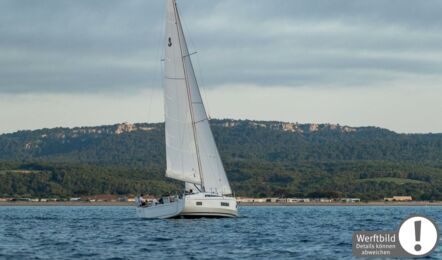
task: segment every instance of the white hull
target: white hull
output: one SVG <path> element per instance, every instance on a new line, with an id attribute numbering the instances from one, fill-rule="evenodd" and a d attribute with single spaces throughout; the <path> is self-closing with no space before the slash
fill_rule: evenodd
<path id="1" fill-rule="evenodd" d="M 185 195 L 185 205 L 183 210 L 179 215 L 182 217 L 237 217 L 238 215 L 236 198 L 232 197 L 220 196 L 208 193 L 196 193 L 196 194 Z"/>
<path id="2" fill-rule="evenodd" d="M 184 207 L 184 199 L 179 199 L 175 201 L 163 204 L 159 204 L 146 207 L 136 207 L 136 212 L 137 216 L 141 218 L 152 219 L 163 219 L 177 217 L 182 211 Z"/>
<path id="3" fill-rule="evenodd" d="M 137 216 L 141 218 L 152 219 L 181 218 L 216 217 L 228 217 L 232 218 L 238 216 L 237 205 L 236 199 L 233 197 L 220 196 L 209 193 L 197 193 L 193 194 L 185 195 L 183 199 L 179 199 L 174 202 L 170 202 L 163 204 L 159 204 L 146 207 L 136 207 Z"/>

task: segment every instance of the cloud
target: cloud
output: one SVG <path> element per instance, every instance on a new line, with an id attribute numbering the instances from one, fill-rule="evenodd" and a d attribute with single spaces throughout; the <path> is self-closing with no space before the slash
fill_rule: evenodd
<path id="1" fill-rule="evenodd" d="M 386 0 L 359 1 L 347 0 L 273 0 L 240 1 L 236 0 L 177 0 L 190 49 L 199 53 L 192 57 L 200 84 L 207 93 L 208 107 L 214 117 L 244 118 L 306 122 L 328 122 L 359 126 L 370 125 L 385 127 L 401 132 L 442 132 L 442 126 L 434 111 L 442 111 L 440 103 L 442 75 L 442 1 Z M 161 63 L 164 34 L 164 1 L 154 0 L 1 0 L 0 5 L 0 119 L 0 132 L 46 127 L 109 124 L 125 121 L 162 121 Z"/>
<path id="2" fill-rule="evenodd" d="M 178 1 L 191 49 L 200 51 L 193 60 L 205 85 L 210 89 L 229 84 L 248 84 L 266 87 L 281 85 L 292 87 L 373 87 L 386 86 L 405 76 L 419 78 L 440 80 L 442 69 L 442 18 L 439 11 L 442 6 L 441 1 L 359 1 L 341 0 L 337 1 L 315 0 L 294 1 L 278 0 L 236 1 L 232 0 L 214 1 L 195 0 L 191 1 Z M 2 0 L 0 4 L 0 93 L 115 93 L 123 91 L 133 92 L 161 85 L 160 61 L 162 54 L 164 11 L 164 1 L 128 0 L 47 0 L 40 2 L 29 0 Z"/>

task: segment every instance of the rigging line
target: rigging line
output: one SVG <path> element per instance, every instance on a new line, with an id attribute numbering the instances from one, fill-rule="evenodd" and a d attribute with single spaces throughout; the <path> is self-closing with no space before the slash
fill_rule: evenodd
<path id="1" fill-rule="evenodd" d="M 195 52 L 182 56 L 183 58 L 188 57 L 190 56 L 198 53 L 196 50 Z M 166 60 L 163 58 L 162 58 L 159 60 L 163 62 Z"/>
<path id="2" fill-rule="evenodd" d="M 163 66 L 162 62 L 160 62 L 159 66 L 155 69 L 153 78 L 152 82 L 152 86 L 150 86 L 147 95 L 148 93 L 147 114 L 147 121 L 148 123 L 152 123 L 153 119 L 152 112 L 152 108 L 154 92 L 155 90 L 159 89 L 159 86 L 155 86 L 158 85 L 163 86 L 164 82 L 162 75 L 164 75 Z M 159 18 L 161 23 L 160 23 L 162 27 L 162 33 L 158 34 L 157 45 L 158 46 L 155 60 L 159 60 L 164 55 L 163 42 L 162 44 L 165 34 L 165 29 L 166 25 L 164 21 L 164 15 L 161 15 L 161 18 Z M 165 12 L 160 12 L 163 13 Z"/>
<path id="3" fill-rule="evenodd" d="M 197 124 L 205 121 L 209 119 L 206 118 L 195 122 L 195 124 Z"/>
<path id="4" fill-rule="evenodd" d="M 200 192 L 201 192 L 201 189 L 195 184 L 193 184 L 196 189 Z"/>
<path id="5" fill-rule="evenodd" d="M 207 94 L 205 80 L 203 70 L 200 62 L 199 55 L 195 55 L 196 59 L 196 73 L 199 77 L 199 87 L 202 93 L 201 92 L 201 97 L 203 100 L 205 104 L 205 108 L 206 116 L 209 120 L 210 122 L 211 116 L 210 102 L 208 102 L 208 96 Z M 189 36 L 187 39 L 190 43 L 191 46 L 193 46 L 193 49 L 198 49 L 195 43 L 194 43 L 190 34 L 187 35 Z M 189 32 L 185 22 L 180 21 L 186 32 Z M 199 53 L 197 51 L 193 52 L 188 56 Z"/>
<path id="6" fill-rule="evenodd" d="M 165 79 L 176 80 L 185 80 L 185 78 L 175 77 L 164 77 Z"/>
<path id="7" fill-rule="evenodd" d="M 184 62 L 182 45 L 183 43 L 186 47 L 187 53 L 188 51 L 187 46 L 185 41 L 185 37 L 183 33 L 181 25 L 181 21 L 179 17 L 178 9 L 177 8 L 176 1 L 174 1 L 174 6 L 176 26 L 179 44 L 179 46 L 181 54 L 181 60 L 183 68 L 184 74 L 187 80 L 185 81 L 188 94 L 188 104 L 190 109 L 190 113 L 193 131 L 195 147 L 196 149 L 197 160 L 200 178 L 201 184 L 203 191 L 205 190 L 204 186 L 204 182 L 202 170 L 201 160 L 200 156 L 199 151 L 198 141 L 196 133 L 196 127 L 194 123 L 193 124 L 194 118 L 194 113 L 193 109 L 191 92 L 190 91 L 190 87 L 188 83 L 187 74 L 186 68 Z M 182 36 L 184 42 L 182 43 L 181 44 L 181 40 L 180 36 Z M 190 66 L 192 66 L 191 63 L 190 61 Z"/>
<path id="8" fill-rule="evenodd" d="M 165 55 L 165 49 L 163 48 L 166 34 L 166 33 L 168 14 L 162 16 L 161 27 L 162 25 L 161 32 L 162 32 L 159 41 L 160 44 L 159 53 L 161 73 L 161 87 L 163 91 L 163 94 L 165 98 L 163 100 L 163 105 L 164 125 L 164 129 L 166 129 L 166 102 L 165 83 L 165 78 L 162 76 L 165 75 L 165 63 L 163 62 Z M 165 10 L 167 11 L 167 6 L 163 4 Z M 167 167 L 167 157 L 166 159 L 166 169 Z"/>
<path id="9" fill-rule="evenodd" d="M 198 53 L 197 51 L 194 52 L 183 56 L 183 58 L 188 57 L 190 56 Z"/>

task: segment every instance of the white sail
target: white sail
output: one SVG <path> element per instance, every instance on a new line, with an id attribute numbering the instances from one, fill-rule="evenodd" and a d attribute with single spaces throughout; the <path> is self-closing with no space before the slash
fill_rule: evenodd
<path id="1" fill-rule="evenodd" d="M 167 165 L 166 176 L 179 180 L 200 184 L 201 180 L 198 164 L 192 120 L 183 63 L 181 47 L 180 48 L 174 0 L 167 0 L 166 32 L 165 67 L 164 91 L 165 105 L 165 128 Z"/>
<path id="2" fill-rule="evenodd" d="M 176 6 L 175 0 L 167 0 L 166 50 L 165 55 L 165 81 L 166 144 L 167 168 L 166 175 L 172 178 L 196 184 L 201 184 L 204 191 L 222 194 L 231 194 L 232 192 L 214 140 L 196 79 Z"/>

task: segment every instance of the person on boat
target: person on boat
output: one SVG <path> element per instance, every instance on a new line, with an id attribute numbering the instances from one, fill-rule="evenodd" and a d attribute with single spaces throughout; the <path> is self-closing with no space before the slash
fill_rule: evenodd
<path id="1" fill-rule="evenodd" d="M 140 208 L 141 207 L 142 207 L 146 205 L 146 201 L 143 196 L 145 195 L 141 194 L 140 195 L 138 199 Z"/>

